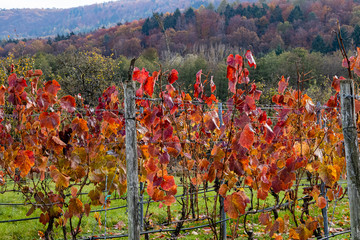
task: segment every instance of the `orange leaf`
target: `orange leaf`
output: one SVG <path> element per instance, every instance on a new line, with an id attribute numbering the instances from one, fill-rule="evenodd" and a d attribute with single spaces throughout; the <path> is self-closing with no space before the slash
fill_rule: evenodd
<path id="1" fill-rule="evenodd" d="M 71 189 L 71 193 L 72 197 L 74 197 L 75 198 L 77 194 L 77 190 L 78 191 L 76 187 L 71 187 L 70 191 Z"/>
<path id="2" fill-rule="evenodd" d="M 15 168 L 19 168 L 20 172 L 20 176 L 23 178 L 28 174 L 31 169 L 32 165 L 33 167 L 35 163 L 35 159 L 34 154 L 32 151 L 28 150 L 20 150 L 17 154 L 17 155 L 14 161 L 14 166 Z"/>
<path id="3" fill-rule="evenodd" d="M 73 132 L 77 133 L 75 134 L 83 135 L 87 132 L 89 131 L 87 124 L 87 121 L 81 118 L 75 118 L 72 122 L 72 128 Z"/>
<path id="4" fill-rule="evenodd" d="M 50 171 L 50 175 L 53 179 L 53 180 L 56 184 L 56 188 L 65 188 L 69 186 L 70 177 L 67 176 L 63 174 L 53 165 L 49 167 Z"/>
<path id="5" fill-rule="evenodd" d="M 32 76 L 41 76 L 43 73 L 41 69 L 36 69 Z"/>
<path id="6" fill-rule="evenodd" d="M 254 141 L 255 135 L 253 129 L 252 129 L 250 124 L 247 124 L 244 128 L 240 136 L 240 140 L 239 141 L 240 145 L 248 149 L 250 149 Z"/>
<path id="7" fill-rule="evenodd" d="M 251 202 L 244 192 L 240 191 L 227 196 L 225 199 L 224 203 L 224 207 L 225 211 L 228 215 L 230 218 L 234 219 L 238 218 L 239 214 L 244 214 L 247 203 Z"/>
<path id="8" fill-rule="evenodd" d="M 161 187 L 166 191 L 170 190 L 172 187 L 176 185 L 175 182 L 175 181 L 173 176 L 163 176 L 163 180 L 161 184 Z"/>
<path id="9" fill-rule="evenodd" d="M 167 206 L 172 206 L 170 205 L 176 202 L 176 198 L 172 195 L 168 196 L 165 196 L 164 199 L 165 200 L 164 204 Z"/>
<path id="10" fill-rule="evenodd" d="M 45 127 L 51 130 L 58 127 L 60 124 L 60 118 L 58 114 L 53 112 L 49 113 L 50 112 L 44 112 L 40 114 L 39 118 L 41 127 Z"/>
<path id="11" fill-rule="evenodd" d="M 0 105 L 4 105 L 5 103 L 5 95 L 6 89 L 3 84 L 0 88 Z"/>
<path id="12" fill-rule="evenodd" d="M 325 198 L 321 196 L 321 197 L 318 198 L 316 202 L 318 207 L 322 209 L 326 207 L 327 203 L 327 202 Z"/>
<path id="13" fill-rule="evenodd" d="M 56 80 L 52 80 L 51 82 L 51 80 L 45 83 L 45 91 L 53 95 L 54 96 L 56 96 L 58 91 L 61 89 L 60 85 Z"/>

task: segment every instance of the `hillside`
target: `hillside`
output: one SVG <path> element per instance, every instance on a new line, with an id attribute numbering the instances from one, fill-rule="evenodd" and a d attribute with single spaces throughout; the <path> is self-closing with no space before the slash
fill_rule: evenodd
<path id="1" fill-rule="evenodd" d="M 210 2 L 215 6 L 219 5 L 221 0 L 185 0 L 181 1 L 171 0 L 120 0 L 118 1 L 91 5 L 67 9 L 22 9 L 0 10 L 0 40 L 9 37 L 14 39 L 25 38 L 44 37 L 69 34 L 71 32 L 88 32 L 97 28 L 104 27 L 109 27 L 121 23 L 129 22 L 138 19 L 145 18 L 152 15 L 155 12 L 165 13 L 175 11 L 176 8 L 183 10 L 189 7 L 197 8 L 203 5 L 207 6 Z"/>
<path id="2" fill-rule="evenodd" d="M 225 54 L 224 49 L 230 51 L 242 48 L 252 49 L 257 56 L 275 50 L 279 53 L 288 50 L 300 47 L 313 51 L 324 53 L 335 52 L 338 47 L 337 39 L 333 33 L 339 20 L 345 45 L 348 49 L 352 49 L 356 46 L 360 46 L 360 4 L 354 1 L 342 0 L 340 5 L 338 0 L 331 0 L 315 1 L 309 0 L 298 3 L 289 1 L 273 1 L 265 3 L 232 3 L 224 1 L 205 7 L 201 6 L 197 9 L 185 8 L 186 5 L 200 5 L 199 1 L 190 0 L 182 1 L 180 5 L 174 1 L 169 1 L 166 5 L 164 0 L 149 1 L 139 0 L 135 1 L 122 2 L 129 13 L 130 6 L 136 10 L 132 17 L 136 17 L 139 13 L 153 15 L 146 18 L 140 19 L 106 28 L 101 28 L 88 33 L 59 35 L 54 38 L 48 38 L 31 39 L 20 41 L 12 38 L 1 41 L 0 55 L 5 56 L 11 53 L 15 56 L 31 55 L 40 52 L 56 54 L 63 52 L 68 49 L 91 51 L 97 49 L 107 56 L 113 55 L 118 58 L 121 54 L 127 57 L 135 57 L 148 48 L 155 49 L 160 58 L 164 59 L 165 52 L 177 53 L 181 55 L 188 54 L 210 54 L 209 59 L 222 60 Z M 94 24 L 106 25 L 100 16 L 107 16 L 107 19 L 117 18 L 110 14 L 115 12 L 120 16 L 119 11 L 114 10 L 116 6 L 126 11 L 118 2 L 110 3 L 85 7 L 65 10 L 38 10 L 38 16 L 33 12 L 28 23 L 38 26 L 36 29 L 28 28 L 28 34 L 40 34 L 44 36 L 55 33 L 61 30 L 68 32 L 70 26 L 78 30 L 90 29 L 90 21 Z M 0 21 L 0 28 L 12 28 L 17 25 L 26 28 L 25 20 L 18 19 L 14 16 L 8 16 L 6 23 Z M 171 13 L 159 14 L 153 14 L 152 7 L 161 13 L 167 9 L 179 7 L 182 8 Z M 47 20 L 50 24 L 40 24 L 45 12 L 49 15 Z M 63 11 L 70 11 L 72 18 L 60 17 Z M 51 19 L 57 21 L 58 27 L 51 25 Z M 100 9 L 102 13 L 94 14 Z M 10 11 L 2 11 L 4 15 Z M 20 12 L 26 10 L 11 10 Z M 22 31 L 17 28 L 17 33 Z"/>

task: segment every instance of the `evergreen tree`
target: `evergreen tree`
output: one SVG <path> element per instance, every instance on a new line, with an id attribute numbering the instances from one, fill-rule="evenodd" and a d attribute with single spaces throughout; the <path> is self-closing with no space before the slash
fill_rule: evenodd
<path id="1" fill-rule="evenodd" d="M 328 48 L 325 43 L 321 35 L 317 35 L 317 37 L 313 40 L 312 45 L 312 51 L 323 53 L 324 53 L 328 52 Z"/>
<path id="2" fill-rule="evenodd" d="M 285 21 L 283 19 L 282 12 L 281 8 L 277 5 L 271 14 L 270 19 L 270 21 L 271 23 L 276 22 L 281 22 Z"/>
<path id="3" fill-rule="evenodd" d="M 351 36 L 353 40 L 353 42 L 355 46 L 356 47 L 360 47 L 360 27 L 357 23 L 356 26 L 355 25 L 354 30 Z"/>
<path id="4" fill-rule="evenodd" d="M 303 13 L 299 6 L 295 6 L 295 7 L 290 13 L 288 19 L 289 22 L 294 22 L 296 20 L 303 20 L 304 16 L 303 17 Z"/>
<path id="5" fill-rule="evenodd" d="M 349 49 L 349 48 L 351 44 L 351 39 L 348 33 L 345 28 L 342 27 L 340 31 L 343 42 L 345 49 Z M 336 35 L 334 35 L 334 36 L 331 49 L 333 51 L 335 51 L 339 49 L 339 43 Z"/>
<path id="6" fill-rule="evenodd" d="M 186 23 L 190 23 L 194 21 L 195 19 L 195 14 L 193 8 L 192 9 L 191 7 L 187 9 L 184 15 L 185 15 L 185 19 Z"/>

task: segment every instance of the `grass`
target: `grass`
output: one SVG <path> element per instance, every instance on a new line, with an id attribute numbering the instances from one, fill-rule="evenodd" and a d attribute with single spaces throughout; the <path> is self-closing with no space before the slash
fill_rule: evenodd
<path id="1" fill-rule="evenodd" d="M 38 231 L 44 232 L 46 227 L 37 220 L 26 221 L 10 223 L 0 223 L 0 239 L 5 240 L 22 239 L 39 239 Z M 345 198 L 335 204 L 335 200 L 329 203 L 328 212 L 331 232 L 341 231 L 341 229 L 346 229 L 350 228 L 349 210 L 347 198 Z M 127 234 L 127 217 L 126 208 L 121 209 L 106 211 L 106 218 L 107 234 Z M 41 212 L 38 208 L 30 217 L 25 216 L 31 206 L 0 206 L 0 221 L 5 220 L 25 218 L 35 217 L 40 215 Z M 105 222 L 105 212 L 100 212 L 102 226 L 99 226 L 94 217 L 94 213 L 90 213 L 89 217 L 84 217 L 81 226 L 82 232 L 79 237 L 95 235 L 99 236 L 105 232 L 104 226 Z M 159 208 L 159 203 L 152 203 L 149 205 L 150 221 L 153 225 L 154 229 L 158 229 L 158 225 L 167 222 L 167 208 L 164 204 L 163 208 Z M 258 221 L 258 214 L 247 216 L 247 228 L 253 230 L 255 239 L 272 239 L 264 232 L 264 228 Z M 209 227 L 182 232 L 178 239 L 187 239 L 191 240 L 202 239 L 212 239 L 212 233 Z M 12 192 L 8 192 L 4 194 L 0 194 L 0 203 L 21 203 L 23 200 L 21 193 Z M 177 202 L 171 206 L 172 220 L 178 220 L 182 206 Z M 126 205 L 126 200 L 117 199 L 111 202 L 110 208 Z M 170 233 L 156 233 L 150 235 L 150 239 L 158 238 L 162 238 L 166 239 L 170 237 Z M 309 209 L 312 216 L 321 216 L 321 211 L 313 204 Z M 243 218 L 241 216 L 239 230 L 240 235 L 238 239 L 247 239 L 247 235 L 243 232 Z M 274 198 L 269 196 L 267 201 L 260 201 L 260 206 L 267 207 L 274 204 Z M 192 227 L 207 224 L 207 220 L 200 222 L 187 222 L 183 227 Z M 63 239 L 61 228 L 54 228 L 54 235 L 55 239 Z M 205 206 L 203 198 L 199 198 L 199 207 L 201 210 L 201 214 L 205 214 L 204 210 Z M 214 192 L 207 193 L 209 203 L 212 207 Z M 285 214 L 291 215 L 288 209 L 279 211 L 279 216 L 284 218 Z M 344 234 L 331 239 L 344 239 L 349 238 L 349 234 Z M 113 227 L 119 222 L 123 222 L 123 226 L 120 230 Z M 232 221 L 227 223 L 228 234 L 230 234 L 230 226 L 234 226 Z M 170 228 L 174 229 L 175 225 L 163 226 L 164 230 Z M 178 194 L 182 194 L 182 188 L 178 187 Z M 92 210 L 97 209 L 101 209 L 101 206 L 92 207 Z M 81 200 L 85 200 L 88 196 L 84 195 Z M 300 218 L 300 211 L 298 208 L 297 215 Z M 146 210 L 147 204 L 144 204 L 144 213 Z M 92 190 L 88 186 L 85 191 Z M 147 195 L 143 198 L 147 200 Z M 204 196 L 201 193 L 199 197 Z M 288 237 L 283 236 L 285 240 Z"/>

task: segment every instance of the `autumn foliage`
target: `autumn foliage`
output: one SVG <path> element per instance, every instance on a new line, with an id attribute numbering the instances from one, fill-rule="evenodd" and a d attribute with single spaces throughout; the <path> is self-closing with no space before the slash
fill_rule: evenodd
<path id="1" fill-rule="evenodd" d="M 256 105 L 262 93 L 250 78 L 248 68 L 257 66 L 251 52 L 247 51 L 244 56 L 230 55 L 227 60 L 227 74 L 230 96 L 223 110 L 219 111 L 215 83 L 200 71 L 196 74 L 193 92 L 185 92 L 177 86 L 178 74 L 177 70 L 149 72 L 135 68 L 132 78 L 138 83 L 137 98 L 136 102 L 139 110 L 137 116 L 138 148 L 140 167 L 140 180 L 145 183 L 145 192 L 155 201 L 169 209 L 176 200 L 175 195 L 179 192 L 174 176 L 180 176 L 183 189 L 181 220 L 188 219 L 191 212 L 189 194 L 193 194 L 195 199 L 199 199 L 199 190 L 213 184 L 216 190 L 215 203 L 205 199 L 207 206 L 206 215 L 215 237 L 219 235 L 216 225 L 218 216 L 217 202 L 220 197 L 224 198 L 224 209 L 233 222 L 231 229 L 233 237 L 237 237 L 239 224 L 238 218 L 255 213 L 271 238 L 281 239 L 281 234 L 287 234 L 294 239 L 306 239 L 314 235 L 322 223 L 321 218 L 304 208 L 298 213 L 299 202 L 315 200 L 318 207 L 323 209 L 326 204 L 325 196 L 332 201 L 344 190 L 336 183 L 344 173 L 345 165 L 343 154 L 341 126 L 339 120 L 339 100 L 335 95 L 323 107 L 315 106 L 311 99 L 299 89 L 291 89 L 285 76 L 279 82 L 278 93 L 273 96 L 272 101 L 276 106 L 268 113 Z M 45 239 L 51 234 L 53 224 L 67 229 L 69 219 L 87 217 L 92 207 L 108 205 L 104 191 L 110 194 L 116 190 L 120 196 L 126 193 L 126 172 L 124 152 L 125 123 L 123 114 L 123 103 L 116 87 L 110 87 L 104 91 L 95 109 L 84 104 L 81 96 L 58 96 L 62 87 L 56 80 L 41 82 L 42 71 L 36 70 L 21 78 L 14 74 L 9 76 L 7 84 L 0 87 L 0 107 L 1 160 L 0 185 L 6 184 L 6 179 L 12 179 L 23 193 L 27 202 L 32 204 L 27 215 L 31 215 L 37 208 L 41 210 L 40 222 L 48 226 L 45 232 Z M 275 199 L 273 210 L 260 212 L 259 200 Z M 285 202 L 290 211 L 281 219 L 276 213 Z M 300 178 L 308 177 L 308 187 L 305 193 L 300 191 Z M 79 198 L 85 184 L 93 187 L 84 200 Z M 321 195 L 319 188 L 322 180 L 329 190 L 327 196 Z M 75 239 L 80 230 L 80 223 L 76 226 L 71 225 L 71 234 Z M 47 178 L 55 184 L 53 189 L 40 187 Z M 31 179 L 25 185 L 22 179 Z"/>

